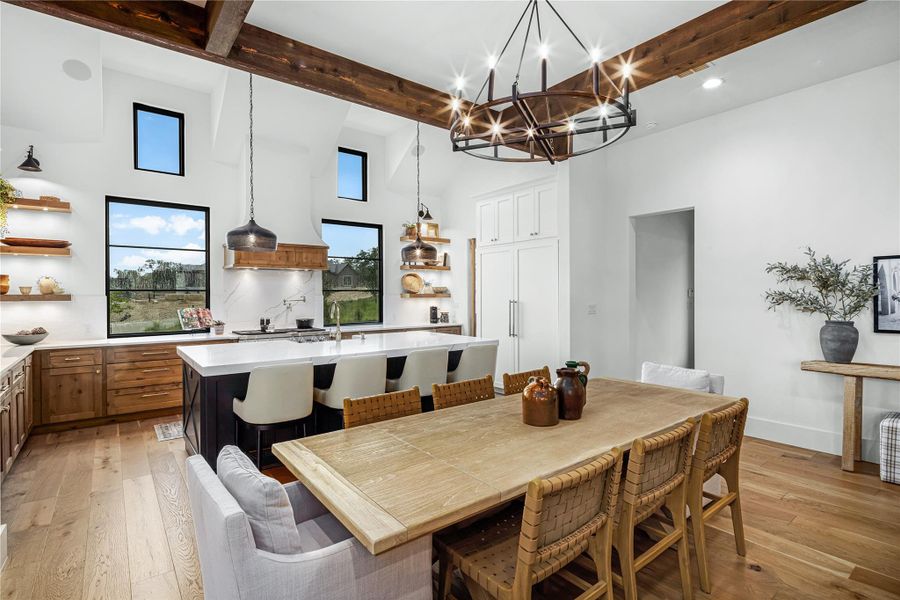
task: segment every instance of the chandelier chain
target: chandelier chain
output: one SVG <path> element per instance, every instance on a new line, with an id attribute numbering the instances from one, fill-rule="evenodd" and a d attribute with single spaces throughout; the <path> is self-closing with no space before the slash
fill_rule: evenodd
<path id="1" fill-rule="evenodd" d="M 417 199 L 417 224 L 420 224 L 422 201 L 421 203 L 420 184 L 420 156 L 421 152 L 420 137 L 420 124 L 417 120 L 416 125 L 416 181 L 417 189 L 416 187 Z"/>
<path id="2" fill-rule="evenodd" d="M 250 125 L 249 134 L 249 181 L 250 203 L 250 220 L 254 221 L 254 156 L 253 127 L 253 75 L 251 72 L 249 82 L 249 121 Z"/>

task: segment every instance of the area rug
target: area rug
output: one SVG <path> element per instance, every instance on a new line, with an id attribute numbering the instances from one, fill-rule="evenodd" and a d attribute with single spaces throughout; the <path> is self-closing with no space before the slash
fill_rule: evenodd
<path id="1" fill-rule="evenodd" d="M 183 430 L 182 423 L 179 421 L 170 423 L 158 424 L 154 426 L 158 441 L 167 441 L 184 437 L 183 436 Z"/>

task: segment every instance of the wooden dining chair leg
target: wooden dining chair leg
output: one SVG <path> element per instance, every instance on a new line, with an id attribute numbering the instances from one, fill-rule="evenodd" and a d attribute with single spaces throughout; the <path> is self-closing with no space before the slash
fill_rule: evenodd
<path id="1" fill-rule="evenodd" d="M 702 492 L 696 495 L 692 494 L 688 501 L 688 505 L 691 515 L 690 519 L 698 568 L 701 590 L 707 593 L 711 591 L 705 535 L 705 526 L 703 515 Z"/>
<path id="2" fill-rule="evenodd" d="M 601 582 L 605 581 L 607 586 L 604 594 L 608 600 L 614 600 L 612 581 L 611 558 L 611 524 L 607 523 L 602 530 L 591 538 L 589 548 L 589 553 L 594 562 L 596 571 L 598 578 Z"/>
<path id="3" fill-rule="evenodd" d="M 453 568 L 448 558 L 444 556 L 440 556 L 438 561 L 439 565 L 438 584 L 438 600 L 447 600 L 450 593 L 452 584 Z"/>
<path id="4" fill-rule="evenodd" d="M 682 585 L 683 600 L 693 600 L 693 592 L 690 571 L 690 554 L 687 534 L 685 502 L 686 483 L 682 483 L 679 490 L 674 491 L 667 500 L 667 504 L 672 516 L 675 529 L 681 531 L 681 537 L 678 542 L 677 551 L 679 567 Z M 702 511 L 700 514 L 702 522 Z"/>
<path id="5" fill-rule="evenodd" d="M 616 534 L 617 538 L 616 549 L 618 555 L 623 585 L 625 596 L 625 600 L 637 600 L 637 590 L 636 575 L 634 565 L 634 527 L 625 521 L 626 514 L 623 512 Z"/>
<path id="6" fill-rule="evenodd" d="M 745 556 L 746 552 L 744 532 L 740 498 L 739 479 L 739 461 L 733 458 L 721 466 L 720 472 L 725 480 L 729 493 L 734 493 L 735 497 L 732 503 L 730 504 L 736 549 L 738 555 Z"/>
<path id="7" fill-rule="evenodd" d="M 467 590 L 468 590 L 472 600 L 493 600 L 490 596 L 479 584 L 469 577 L 465 575 L 463 575 Z M 515 600 L 520 600 L 519 598 L 515 598 Z"/>

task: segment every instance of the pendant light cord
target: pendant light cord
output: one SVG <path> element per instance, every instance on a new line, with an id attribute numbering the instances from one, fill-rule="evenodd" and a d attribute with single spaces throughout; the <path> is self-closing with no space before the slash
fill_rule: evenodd
<path id="1" fill-rule="evenodd" d="M 249 181 L 250 203 L 250 220 L 254 221 L 254 154 L 253 131 L 253 75 L 251 72 L 249 80 L 249 121 L 250 125 L 249 136 Z"/>
<path id="2" fill-rule="evenodd" d="M 420 137 L 420 124 L 417 120 L 416 125 L 416 170 L 417 192 L 417 226 L 420 222 L 421 216 L 420 217 L 422 202 L 421 204 L 420 183 L 420 156 L 421 152 Z M 418 233 L 418 226 L 417 231 Z"/>

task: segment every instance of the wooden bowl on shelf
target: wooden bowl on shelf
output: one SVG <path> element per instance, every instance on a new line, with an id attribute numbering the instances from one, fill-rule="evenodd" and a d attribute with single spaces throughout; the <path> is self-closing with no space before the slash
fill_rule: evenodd
<path id="1" fill-rule="evenodd" d="M 8 237 L 0 239 L 0 242 L 8 246 L 29 247 L 54 248 L 65 248 L 71 246 L 71 242 L 63 240 L 57 240 L 34 238 L 27 238 Z"/>
<path id="2" fill-rule="evenodd" d="M 424 287 L 424 281 L 418 273 L 406 273 L 401 278 L 401 284 L 404 291 L 405 292 L 413 294 L 417 294 L 421 292 Z"/>

